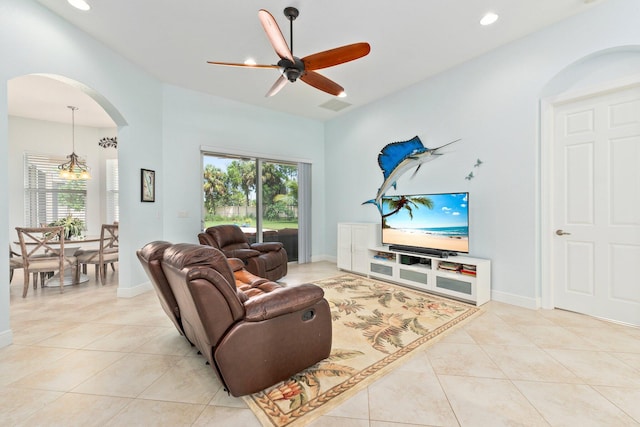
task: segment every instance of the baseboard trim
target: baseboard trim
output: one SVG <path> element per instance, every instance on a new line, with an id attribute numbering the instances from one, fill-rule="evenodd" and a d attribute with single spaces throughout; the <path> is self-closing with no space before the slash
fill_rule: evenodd
<path id="1" fill-rule="evenodd" d="M 153 287 L 150 282 L 146 282 L 139 285 L 133 287 L 125 288 L 119 286 L 117 290 L 117 297 L 127 298 L 131 298 L 139 295 L 153 289 Z"/>
<path id="2" fill-rule="evenodd" d="M 13 334 L 11 329 L 9 329 L 4 331 L 0 332 L 0 348 L 3 348 L 8 346 L 12 344 L 13 342 Z"/>
<path id="3" fill-rule="evenodd" d="M 505 292 L 491 290 L 491 298 L 492 300 L 517 306 L 530 309 L 538 309 L 542 306 L 539 298 L 534 298 L 524 297 Z"/>

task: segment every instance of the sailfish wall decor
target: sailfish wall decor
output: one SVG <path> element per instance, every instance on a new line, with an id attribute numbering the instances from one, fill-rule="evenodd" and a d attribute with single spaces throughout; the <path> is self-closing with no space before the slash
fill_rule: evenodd
<path id="1" fill-rule="evenodd" d="M 381 199 L 392 186 L 396 190 L 396 182 L 404 173 L 412 168 L 416 168 L 412 176 L 415 176 L 422 164 L 434 159 L 443 154 L 438 152 L 440 149 L 460 140 L 458 139 L 436 148 L 430 149 L 424 146 L 419 137 L 415 136 L 411 140 L 390 143 L 385 146 L 378 155 L 378 164 L 383 173 L 384 180 L 375 197 L 362 203 L 363 204 L 374 204 L 382 213 Z"/>

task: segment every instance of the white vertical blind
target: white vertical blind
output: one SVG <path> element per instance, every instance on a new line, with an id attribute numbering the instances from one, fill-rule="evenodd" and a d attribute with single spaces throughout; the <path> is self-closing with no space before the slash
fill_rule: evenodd
<path id="1" fill-rule="evenodd" d="M 87 189 L 85 180 L 66 180 L 59 176 L 58 165 L 64 163 L 68 159 L 44 154 L 25 153 L 24 160 L 25 216 L 25 224 L 32 227 L 45 225 L 70 215 L 81 220 L 86 223 L 86 203 Z"/>
<path id="2" fill-rule="evenodd" d="M 298 263 L 302 264 L 311 262 L 311 226 L 312 222 L 311 213 L 311 163 L 298 163 L 298 225 L 299 231 Z"/>

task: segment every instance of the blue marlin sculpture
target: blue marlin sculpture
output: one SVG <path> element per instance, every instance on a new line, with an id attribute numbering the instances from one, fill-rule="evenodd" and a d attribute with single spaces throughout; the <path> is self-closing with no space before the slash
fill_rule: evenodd
<path id="1" fill-rule="evenodd" d="M 412 176 L 415 176 L 422 164 L 434 159 L 443 153 L 438 153 L 438 150 L 460 140 L 460 139 L 450 142 L 439 147 L 430 149 L 424 146 L 419 137 L 415 136 L 411 140 L 390 143 L 385 146 L 378 155 L 378 162 L 384 176 L 384 180 L 376 195 L 375 199 L 370 199 L 361 204 L 372 204 L 376 205 L 379 211 L 382 212 L 381 199 L 392 186 L 396 190 L 396 180 L 407 171 L 414 167 L 416 168 Z"/>

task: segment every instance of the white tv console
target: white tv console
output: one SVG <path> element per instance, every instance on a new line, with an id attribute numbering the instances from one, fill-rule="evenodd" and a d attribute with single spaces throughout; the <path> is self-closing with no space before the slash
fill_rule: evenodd
<path id="1" fill-rule="evenodd" d="M 457 299 L 477 305 L 482 305 L 490 300 L 491 266 L 490 260 L 459 256 L 442 258 L 432 255 L 390 249 L 386 246 L 369 248 L 369 270 L 367 274 L 371 277 L 395 282 L 403 285 Z"/>

